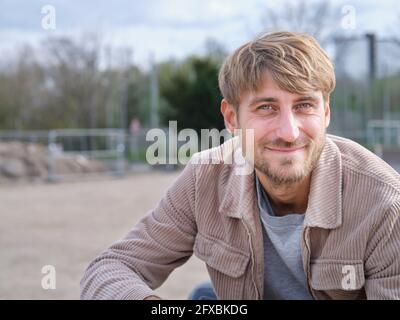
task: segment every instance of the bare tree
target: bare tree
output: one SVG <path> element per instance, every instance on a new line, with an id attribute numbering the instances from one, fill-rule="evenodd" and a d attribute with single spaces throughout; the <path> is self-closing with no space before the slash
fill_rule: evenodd
<path id="1" fill-rule="evenodd" d="M 323 45 L 332 40 L 332 38 L 336 31 L 339 19 L 336 14 L 337 10 L 334 9 L 329 0 L 313 1 L 297 0 L 299 1 L 289 0 L 283 2 L 279 10 L 268 6 L 262 17 L 262 24 L 267 31 L 278 30 L 284 30 L 308 33 L 318 39 Z"/>
<path id="2" fill-rule="evenodd" d="M 74 114 L 77 118 L 71 121 L 94 128 L 98 127 L 99 99 L 100 92 L 99 61 L 100 45 L 97 37 L 93 36 L 86 36 L 80 41 L 75 41 L 69 38 L 56 38 L 48 39 L 44 46 L 47 50 L 48 62 L 48 75 L 53 83 L 58 103 L 62 104 L 66 113 Z"/>

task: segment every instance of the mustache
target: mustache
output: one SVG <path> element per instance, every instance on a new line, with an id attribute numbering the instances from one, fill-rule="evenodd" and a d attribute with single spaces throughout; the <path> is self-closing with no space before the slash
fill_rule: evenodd
<path id="1" fill-rule="evenodd" d="M 306 146 L 312 142 L 310 139 L 302 138 L 297 140 L 293 142 L 289 142 L 279 138 L 275 140 L 271 141 L 265 141 L 259 144 L 264 147 L 281 148 L 294 148 Z"/>

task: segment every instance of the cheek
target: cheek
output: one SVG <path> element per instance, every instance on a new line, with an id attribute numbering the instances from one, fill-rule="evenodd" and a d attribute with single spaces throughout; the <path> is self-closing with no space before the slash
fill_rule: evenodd
<path id="1" fill-rule="evenodd" d="M 241 115 L 240 120 L 238 124 L 240 129 L 244 131 L 247 129 L 252 129 L 254 133 L 254 137 L 255 137 L 262 134 L 268 126 L 266 125 L 265 121 L 259 121 L 261 120 L 254 117 L 250 117 L 247 115 Z"/>
<path id="2" fill-rule="evenodd" d="M 311 138 L 316 138 L 322 134 L 325 130 L 325 121 L 323 117 L 315 116 L 316 117 L 312 117 L 305 119 L 301 122 L 300 129 L 302 131 L 308 136 Z"/>
<path id="3" fill-rule="evenodd" d="M 251 148 L 254 152 L 258 153 L 259 151 L 257 146 L 264 141 L 270 136 L 269 132 L 272 130 L 269 128 L 273 127 L 267 121 L 249 117 L 247 118 L 241 117 L 239 126 L 244 134 L 242 137 L 242 143 L 245 152 L 249 152 L 246 150 L 250 150 L 247 145 L 251 141 L 252 146 Z M 245 131 L 251 129 L 252 129 L 252 137 L 247 137 L 247 133 L 249 132 Z"/>
<path id="4" fill-rule="evenodd" d="M 254 118 L 248 120 L 247 124 L 246 124 L 248 128 L 250 128 L 254 129 L 254 133 L 255 141 L 257 141 L 266 137 L 273 135 L 274 130 L 276 125 L 275 125 L 273 120 L 264 119 L 260 118 Z"/>

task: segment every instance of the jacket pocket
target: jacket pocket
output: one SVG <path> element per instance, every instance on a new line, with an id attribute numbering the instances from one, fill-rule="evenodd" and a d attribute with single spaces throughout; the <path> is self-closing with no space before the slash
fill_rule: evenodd
<path id="1" fill-rule="evenodd" d="M 224 274 L 234 278 L 237 278 L 243 275 L 249 262 L 250 254 L 233 247 L 225 243 L 218 239 L 211 239 L 197 233 L 194 246 L 194 253 L 198 258 L 202 260 L 210 267 Z"/>
<path id="2" fill-rule="evenodd" d="M 345 260 L 324 259 L 320 260 L 315 260 L 311 262 L 311 275 L 310 284 L 313 290 L 320 291 L 331 298 L 336 299 L 354 299 L 362 297 L 364 292 L 363 288 L 365 283 L 365 279 L 363 261 L 359 260 Z"/>

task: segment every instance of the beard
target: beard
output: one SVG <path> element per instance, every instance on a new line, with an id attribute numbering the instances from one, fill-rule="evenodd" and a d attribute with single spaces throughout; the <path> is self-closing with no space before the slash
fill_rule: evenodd
<path id="1" fill-rule="evenodd" d="M 273 185 L 291 185 L 301 181 L 310 174 L 315 167 L 319 159 L 325 144 L 326 133 L 325 130 L 316 139 L 312 140 L 308 137 L 300 138 L 295 142 L 289 142 L 279 139 L 272 141 L 263 141 L 257 144 L 255 152 L 254 167 L 266 176 L 266 177 Z M 264 152 L 267 146 L 269 147 L 282 148 L 293 148 L 305 146 L 305 159 L 299 159 L 298 155 L 276 157 L 273 162 L 265 156 Z"/>

